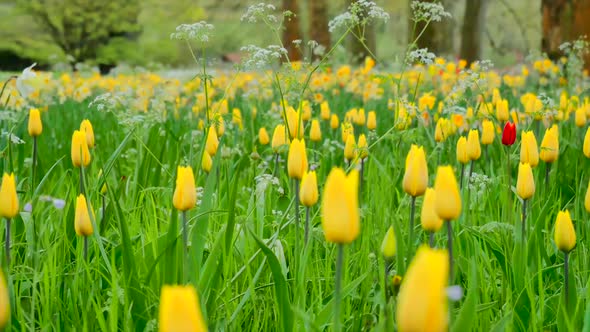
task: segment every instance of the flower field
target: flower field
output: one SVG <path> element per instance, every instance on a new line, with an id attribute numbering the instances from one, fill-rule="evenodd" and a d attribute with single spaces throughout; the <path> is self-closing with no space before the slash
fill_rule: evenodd
<path id="1" fill-rule="evenodd" d="M 416 51 L 412 62 L 392 68 L 369 57 L 360 66 L 288 61 L 270 69 L 222 69 L 203 65 L 195 74 L 125 72 L 102 75 L 94 71 L 46 72 L 30 67 L 0 84 L 0 211 L 3 244 L 0 280 L 0 325 L 10 330 L 105 331 L 465 331 L 590 330 L 590 250 L 586 244 L 590 206 L 590 146 L 588 76 L 582 69 L 580 44 L 572 44 L 565 57 L 556 62 L 540 57 L 507 69 L 493 69 L 489 63 L 447 60 Z M 253 57 L 252 64 L 276 50 L 268 49 Z"/>

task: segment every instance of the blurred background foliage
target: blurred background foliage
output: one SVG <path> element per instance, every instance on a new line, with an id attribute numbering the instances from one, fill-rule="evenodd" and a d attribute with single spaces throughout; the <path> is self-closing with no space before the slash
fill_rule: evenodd
<path id="1" fill-rule="evenodd" d="M 278 43 L 262 24 L 250 24 L 239 21 L 248 6 L 259 1 L 223 0 L 168 0 L 0 0 L 0 70 L 18 70 L 36 61 L 42 68 L 65 62 L 73 63 L 80 62 L 110 66 L 122 63 L 150 67 L 156 64 L 171 67 L 182 67 L 190 64 L 192 60 L 185 44 L 170 40 L 169 35 L 178 24 L 205 20 L 215 25 L 215 35 L 210 45 L 210 54 L 221 60 L 224 55 L 238 53 L 241 46 L 252 44 L 262 46 Z M 422 36 L 420 45 L 450 58 L 473 56 L 492 60 L 499 67 L 523 60 L 529 53 L 542 50 L 544 25 L 543 14 L 548 6 L 562 6 L 555 11 L 564 12 L 567 0 L 443 0 L 442 2 L 453 17 L 447 22 L 434 25 Z M 382 61 L 391 61 L 401 57 L 411 35 L 409 0 L 376 0 L 392 16 L 388 23 L 370 28 L 366 40 Z M 312 39 L 329 43 L 328 32 L 317 28 L 345 10 L 352 0 L 275 0 L 270 2 L 280 8 L 288 8 L 297 13 L 297 22 L 289 28 L 290 36 L 298 36 L 305 42 Z M 356 49 L 349 44 L 349 51 L 341 50 L 336 58 L 340 61 L 350 61 L 350 53 Z M 590 1 L 579 0 L 573 2 L 582 3 Z"/>

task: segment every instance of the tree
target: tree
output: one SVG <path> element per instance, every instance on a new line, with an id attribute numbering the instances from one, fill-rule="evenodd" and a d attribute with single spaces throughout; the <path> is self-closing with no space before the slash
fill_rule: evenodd
<path id="1" fill-rule="evenodd" d="M 291 13 L 285 17 L 283 36 L 283 44 L 286 49 L 288 53 L 288 56 L 291 61 L 299 61 L 302 57 L 301 50 L 297 48 L 293 41 L 298 40 L 302 40 L 302 34 L 300 29 L 299 12 L 299 5 L 297 0 L 283 0 L 283 11 L 287 11 Z"/>
<path id="2" fill-rule="evenodd" d="M 470 63 L 481 59 L 482 41 L 483 34 L 485 30 L 486 18 L 486 13 L 488 4 L 488 0 L 466 0 L 466 4 L 461 35 L 461 46 L 460 57 Z"/>
<path id="3" fill-rule="evenodd" d="M 20 4 L 34 19 L 41 28 L 48 33 L 52 41 L 67 54 L 71 56 L 77 61 L 82 61 L 95 59 L 100 48 L 106 45 L 112 40 L 118 37 L 131 38 L 141 30 L 138 21 L 140 9 L 139 0 L 21 0 Z"/>
<path id="4" fill-rule="evenodd" d="M 575 40 L 581 37 L 590 35 L 590 23 L 587 21 L 590 14 L 590 0 L 578 0 L 574 1 L 568 0 L 541 0 L 542 22 L 542 36 L 541 45 L 542 51 L 548 55 L 551 59 L 557 59 L 564 54 L 558 49 L 562 43 Z M 590 67 L 590 59 L 586 58 L 586 68 Z"/>
<path id="5" fill-rule="evenodd" d="M 317 42 L 324 47 L 326 50 L 330 48 L 330 35 L 328 25 L 328 4 L 326 0 L 311 0 L 310 3 L 309 13 L 310 15 L 309 34 L 311 39 Z M 312 58 L 316 58 L 316 54 L 312 54 Z"/>
<path id="6" fill-rule="evenodd" d="M 414 22 L 412 13 L 409 14 L 409 27 L 408 31 L 409 43 L 414 42 L 420 33 L 425 30 L 417 41 L 417 48 L 426 48 L 430 51 L 438 55 L 452 55 L 455 49 L 454 42 L 454 21 L 449 18 L 444 18 L 439 22 L 432 21 L 426 26 L 426 21 L 421 21 L 417 23 Z M 423 2 L 440 2 L 448 12 L 452 12 L 452 8 L 456 4 L 456 0 L 445 0 L 441 1 L 435 0 L 423 0 Z M 409 6 L 414 0 L 409 0 Z"/>
<path id="7" fill-rule="evenodd" d="M 351 36 L 350 43 L 350 48 L 352 56 L 352 63 L 359 63 L 363 61 L 366 57 L 376 54 L 376 33 L 375 28 L 372 24 L 368 23 L 369 24 L 360 24 L 352 29 L 353 36 Z M 349 8 L 352 4 L 359 0 L 347 0 Z M 363 14 L 360 14 L 361 18 Z"/>

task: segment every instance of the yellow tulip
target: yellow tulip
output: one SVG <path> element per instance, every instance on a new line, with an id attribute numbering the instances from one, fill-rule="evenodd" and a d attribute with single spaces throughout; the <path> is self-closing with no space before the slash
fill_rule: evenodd
<path id="1" fill-rule="evenodd" d="M 342 142 L 346 144 L 348 136 L 351 135 L 354 137 L 354 128 L 351 123 L 347 122 L 343 122 L 341 126 L 341 130 Z"/>
<path id="2" fill-rule="evenodd" d="M 6 280 L 3 273 L 0 268 L 0 329 L 4 329 L 10 319 L 11 307 L 10 305 L 9 292 Z"/>
<path id="3" fill-rule="evenodd" d="M 362 160 L 363 160 L 368 157 L 368 147 L 367 140 L 364 134 L 361 134 L 359 137 L 357 144 L 357 148 L 359 156 Z"/>
<path id="4" fill-rule="evenodd" d="M 530 199 L 534 195 L 535 191 L 535 184 L 532 169 L 529 164 L 525 163 L 519 163 L 518 174 L 516 189 L 518 195 L 521 199 L 525 200 Z"/>
<path id="5" fill-rule="evenodd" d="M 370 130 L 375 130 L 377 126 L 376 114 L 375 111 L 371 111 L 368 113 L 367 124 L 367 128 Z"/>
<path id="6" fill-rule="evenodd" d="M 287 117 L 287 121 L 290 139 L 301 138 L 303 134 L 303 125 L 302 118 L 299 111 L 295 111 L 293 108 L 289 106 L 286 113 Z"/>
<path id="7" fill-rule="evenodd" d="M 320 105 L 320 115 L 322 120 L 329 120 L 330 118 L 330 107 L 327 101 L 323 101 Z"/>
<path id="8" fill-rule="evenodd" d="M 422 227 L 425 231 L 432 232 L 436 232 L 442 227 L 443 223 L 442 219 L 438 215 L 436 211 L 436 191 L 432 188 L 427 188 L 425 193 L 421 211 L 421 223 Z"/>
<path id="9" fill-rule="evenodd" d="M 202 170 L 208 173 L 211 171 L 212 167 L 213 161 L 211 157 L 208 153 L 207 151 L 203 151 L 202 161 L 201 162 Z"/>
<path id="10" fill-rule="evenodd" d="M 366 119 L 365 110 L 362 108 L 358 110 L 357 115 L 354 122 L 355 122 L 356 125 L 360 126 L 364 126 L 366 122 Z"/>
<path id="11" fill-rule="evenodd" d="M 177 172 L 176 185 L 175 190 L 173 196 L 173 204 L 176 209 L 182 211 L 186 211 L 191 209 L 196 206 L 197 198 L 194 176 L 192 168 L 189 166 L 183 167 L 178 165 Z"/>
<path id="12" fill-rule="evenodd" d="M 575 125 L 580 128 L 585 126 L 587 121 L 586 111 L 584 107 L 580 107 L 576 109 L 575 114 Z"/>
<path id="13" fill-rule="evenodd" d="M 428 168 L 424 150 L 422 146 L 420 146 L 413 149 L 411 149 L 406 160 L 407 162 L 403 182 L 403 189 L 409 196 L 415 197 L 423 195 L 428 185 Z"/>
<path id="14" fill-rule="evenodd" d="M 73 136 L 72 135 L 71 154 L 72 162 L 75 167 L 79 167 L 83 165 L 84 167 L 88 166 L 91 160 L 91 156 L 89 150 L 86 134 L 82 132 L 77 130 L 75 130 Z"/>
<path id="15" fill-rule="evenodd" d="M 319 194 L 318 191 L 317 180 L 315 171 L 308 171 L 310 172 L 305 172 L 303 176 L 301 181 L 300 192 L 300 200 L 301 204 L 307 207 L 311 207 L 317 203 Z"/>
<path id="16" fill-rule="evenodd" d="M 305 143 L 303 139 L 299 139 L 295 138 L 291 143 L 289 148 L 288 157 L 288 174 L 290 178 L 301 180 L 304 173 L 308 168 L 308 163 L 307 159 Z"/>
<path id="17" fill-rule="evenodd" d="M 586 132 L 583 145 L 583 151 L 584 155 L 588 158 L 590 158 L 590 127 L 589 127 Z"/>
<path id="18" fill-rule="evenodd" d="M 356 158 L 356 144 L 354 135 L 348 134 L 350 135 L 347 135 L 346 143 L 344 149 L 344 156 L 347 161 L 350 162 Z"/>
<path id="19" fill-rule="evenodd" d="M 351 242 L 359 236 L 360 228 L 358 200 L 358 173 L 355 169 L 347 176 L 341 168 L 333 168 L 329 174 L 324 188 L 322 206 L 321 205 L 322 225 L 327 242 L 346 244 Z"/>
<path id="20" fill-rule="evenodd" d="M 563 211 L 559 211 L 557 216 L 554 234 L 554 240 L 556 245 L 559 250 L 565 253 L 569 253 L 575 246 L 576 242 L 576 235 L 574 227 L 568 210 Z"/>
<path id="21" fill-rule="evenodd" d="M 4 173 L 0 187 L 0 218 L 4 218 L 11 219 L 17 216 L 19 212 L 19 203 L 17 195 L 15 177 L 13 173 L 10 174 Z"/>
<path id="22" fill-rule="evenodd" d="M 40 112 L 37 108 L 32 108 L 29 112 L 28 131 L 30 136 L 32 137 L 36 137 L 40 135 L 41 135 L 43 129 Z"/>
<path id="23" fill-rule="evenodd" d="M 205 145 L 205 150 L 210 156 L 214 156 L 216 155 L 219 143 L 217 133 L 214 129 L 211 125 L 208 131 L 207 137 Z"/>
<path id="24" fill-rule="evenodd" d="M 95 144 L 95 140 L 93 128 L 91 123 L 89 120 L 85 119 L 86 120 L 83 120 L 80 126 L 80 131 L 85 134 L 86 140 L 87 140 L 87 144 L 89 148 L 93 148 Z"/>
<path id="25" fill-rule="evenodd" d="M 390 226 L 387 231 L 381 245 L 381 252 L 385 259 L 390 259 L 394 257 L 396 253 L 396 241 L 393 227 L 391 226 Z"/>
<path id="26" fill-rule="evenodd" d="M 559 153 L 559 140 L 558 129 L 556 125 L 553 125 L 551 128 L 547 129 L 543 138 L 541 145 L 540 155 L 540 159 L 547 163 L 551 163 L 557 160 Z"/>
<path id="27" fill-rule="evenodd" d="M 537 166 L 539 161 L 539 154 L 536 139 L 534 133 L 531 131 L 523 131 L 521 135 L 521 139 L 520 162 L 523 163 L 527 163 L 533 168 Z"/>
<path id="28" fill-rule="evenodd" d="M 469 157 L 467 153 L 467 139 L 463 136 L 461 136 L 457 142 L 456 153 L 457 157 L 457 161 L 461 163 L 462 164 L 467 164 L 469 161 Z"/>
<path id="29" fill-rule="evenodd" d="M 159 332 L 204 332 L 209 331 L 202 315 L 198 298 L 196 291 L 192 285 L 182 286 L 174 286 L 164 285 L 161 290 L 159 312 Z"/>
<path id="30" fill-rule="evenodd" d="M 339 126 L 339 119 L 337 115 L 336 114 L 332 114 L 330 120 L 330 125 L 332 129 L 337 129 Z"/>
<path id="31" fill-rule="evenodd" d="M 479 137 L 479 133 L 477 129 L 471 129 L 468 135 L 467 142 L 467 153 L 469 157 L 470 160 L 477 160 L 480 158 L 481 154 L 481 149 Z"/>
<path id="32" fill-rule="evenodd" d="M 312 120 L 310 132 L 310 137 L 311 141 L 316 142 L 320 142 L 322 138 L 320 124 L 318 120 L 317 119 L 313 119 L 315 120 Z"/>
<path id="33" fill-rule="evenodd" d="M 445 140 L 448 134 L 448 133 L 444 132 L 446 131 L 446 126 L 444 123 L 446 119 L 445 118 L 441 118 L 437 121 L 435 129 L 435 141 L 437 142 L 441 142 Z"/>
<path id="34" fill-rule="evenodd" d="M 397 305 L 396 317 L 399 331 L 407 332 L 420 331 L 447 331 L 448 325 L 448 314 L 446 289 L 448 285 L 449 271 L 449 262 L 447 250 L 430 249 L 426 246 L 421 246 L 409 266 L 400 289 Z"/>
<path id="35" fill-rule="evenodd" d="M 496 103 L 496 119 L 501 122 L 506 122 L 508 121 L 510 116 L 509 113 L 508 101 L 506 99 L 502 99 Z"/>
<path id="36" fill-rule="evenodd" d="M 263 127 L 262 126 L 259 130 L 258 135 L 259 142 L 261 145 L 265 145 L 269 144 L 270 140 L 267 130 Z"/>
<path id="37" fill-rule="evenodd" d="M 495 127 L 492 121 L 485 119 L 487 120 L 483 120 L 482 125 L 482 134 L 481 143 L 485 145 L 488 145 L 493 143 L 495 136 Z"/>
<path id="38" fill-rule="evenodd" d="M 288 145 L 288 142 L 286 134 L 286 129 L 284 125 L 280 124 L 275 127 L 273 134 L 272 141 L 272 148 L 275 153 L 278 153 L 279 149 L 284 145 Z"/>
<path id="39" fill-rule="evenodd" d="M 93 234 L 93 228 L 86 199 L 84 195 L 80 194 L 77 198 L 76 202 L 75 215 L 75 231 L 77 235 L 82 236 L 89 236 Z M 91 208 L 92 216 L 94 218 L 94 213 Z"/>
<path id="40" fill-rule="evenodd" d="M 462 205 L 461 198 L 457 182 L 453 170 L 451 166 L 439 166 L 437 172 L 434 188 L 436 194 L 435 205 L 437 214 L 442 220 L 449 221 L 460 217 Z"/>

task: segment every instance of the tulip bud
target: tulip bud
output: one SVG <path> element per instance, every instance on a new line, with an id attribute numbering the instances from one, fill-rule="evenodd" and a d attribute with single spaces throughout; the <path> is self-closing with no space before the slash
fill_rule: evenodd
<path id="1" fill-rule="evenodd" d="M 174 286 L 164 285 L 161 290 L 159 310 L 159 332 L 166 332 L 187 331 L 204 332 L 209 331 L 202 315 L 198 298 L 196 291 L 192 285 L 182 286 Z"/>
<path id="2" fill-rule="evenodd" d="M 590 127 L 589 127 L 586 132 L 583 145 L 583 151 L 584 155 L 588 158 L 590 158 Z"/>
<path id="3" fill-rule="evenodd" d="M 469 157 L 467 153 L 467 139 L 463 136 L 461 136 L 457 142 L 456 153 L 457 157 L 457 161 L 461 163 L 462 164 L 467 164 L 469 161 Z"/>
<path id="4" fill-rule="evenodd" d="M 443 220 L 448 221 L 459 218 L 461 211 L 461 198 L 457 182 L 453 170 L 451 166 L 439 166 L 437 172 L 434 188 L 436 194 L 435 205 L 437 215 Z"/>
<path id="5" fill-rule="evenodd" d="M 445 140 L 448 133 L 443 132 L 446 130 L 444 123 L 445 118 L 441 118 L 437 121 L 435 129 L 435 141 L 437 142 L 441 142 Z"/>
<path id="6" fill-rule="evenodd" d="M 574 227 L 568 210 L 558 212 L 555 228 L 554 235 L 554 240 L 556 245 L 559 250 L 565 253 L 569 253 L 576 245 L 576 235 Z"/>
<path id="7" fill-rule="evenodd" d="M 372 131 L 376 129 L 377 125 L 376 115 L 375 111 L 370 111 L 368 114 L 367 124 L 367 128 Z"/>
<path id="8" fill-rule="evenodd" d="M 413 197 L 422 196 L 424 193 L 428 185 L 428 168 L 424 150 L 422 146 L 413 148 L 411 148 L 406 159 L 406 167 L 403 182 L 403 190 L 409 195 Z"/>
<path id="9" fill-rule="evenodd" d="M 287 114 L 287 121 L 289 133 L 291 139 L 297 138 L 301 138 L 303 134 L 303 124 L 302 119 L 300 115 L 300 111 L 295 111 L 292 107 L 288 106 L 286 114 Z"/>
<path id="10" fill-rule="evenodd" d="M 203 151 L 202 162 L 201 161 L 202 170 L 206 172 L 207 174 L 211 172 L 213 161 L 211 157 L 208 153 L 207 151 Z"/>
<path id="11" fill-rule="evenodd" d="M 182 211 L 186 211 L 191 209 L 196 206 L 197 198 L 194 176 L 192 168 L 189 166 L 184 167 L 178 166 L 177 171 L 176 185 L 173 197 L 173 204 L 176 209 Z"/>
<path id="12" fill-rule="evenodd" d="M 284 125 L 280 124 L 275 127 L 273 134 L 272 143 L 272 148 L 274 152 L 274 153 L 278 153 L 279 150 L 281 146 L 289 144 L 288 143 L 288 141 L 286 137 L 286 129 Z"/>
<path id="13" fill-rule="evenodd" d="M 481 154 L 481 148 L 479 138 L 479 133 L 477 129 L 471 129 L 468 135 L 467 142 L 467 153 L 471 161 L 472 160 L 477 160 L 480 158 Z"/>
<path id="14" fill-rule="evenodd" d="M 391 226 L 390 226 L 387 231 L 381 245 L 381 251 L 384 258 L 388 260 L 393 258 L 395 256 L 396 252 L 396 241 L 393 227 Z"/>
<path id="15" fill-rule="evenodd" d="M 313 119 L 315 120 L 312 120 L 310 132 L 310 137 L 311 141 L 316 142 L 320 142 L 322 138 L 321 134 L 321 130 L 319 121 L 317 119 Z"/>
<path id="16" fill-rule="evenodd" d="M 93 234 L 93 228 L 86 199 L 84 195 L 80 194 L 77 198 L 76 202 L 75 215 L 75 231 L 77 235 L 82 236 L 89 236 Z M 94 219 L 94 213 L 91 208 L 92 216 Z"/>
<path id="17" fill-rule="evenodd" d="M 341 168 L 333 168 L 329 174 L 324 187 L 322 206 L 321 205 L 322 225 L 326 240 L 333 243 L 348 244 L 358 237 L 360 230 L 358 199 L 358 171 L 352 170 L 348 176 L 345 173 Z"/>
<path id="18" fill-rule="evenodd" d="M 332 114 L 330 120 L 330 125 L 332 129 L 337 129 L 339 126 L 339 119 L 337 115 L 336 114 Z"/>
<path id="19" fill-rule="evenodd" d="M 503 130 L 502 137 L 502 144 L 508 146 L 510 146 L 514 144 L 516 137 L 516 125 L 510 122 L 507 122 Z"/>
<path id="20" fill-rule="evenodd" d="M 585 126 L 587 121 L 586 111 L 584 107 L 580 107 L 576 109 L 575 114 L 575 125 L 580 128 Z"/>
<path id="21" fill-rule="evenodd" d="M 436 211 L 436 191 L 432 188 L 427 188 L 424 197 L 421 213 L 421 223 L 422 227 L 425 231 L 432 232 L 436 232 L 442 227 L 443 223 L 442 219 L 438 215 Z"/>
<path id="22" fill-rule="evenodd" d="M 532 170 L 529 164 L 525 163 L 519 163 L 518 174 L 516 189 L 518 195 L 521 199 L 525 200 L 530 199 L 534 195 L 535 191 L 535 185 Z"/>
<path id="23" fill-rule="evenodd" d="M 322 120 L 329 120 L 330 118 L 330 109 L 329 105 L 327 101 L 323 101 L 320 105 L 320 115 Z"/>
<path id="24" fill-rule="evenodd" d="M 537 166 L 539 161 L 539 154 L 536 139 L 534 133 L 531 131 L 523 131 L 521 135 L 521 139 L 520 162 L 523 163 L 527 163 L 533 168 Z"/>
<path id="25" fill-rule="evenodd" d="M 426 246 L 421 246 L 409 266 L 400 289 L 398 297 L 396 315 L 398 331 L 446 331 L 448 326 L 447 290 L 449 274 L 449 263 L 448 252 L 444 250 L 431 249 Z"/>
<path id="26" fill-rule="evenodd" d="M 9 295 L 10 294 L 8 289 L 6 280 L 3 273 L 0 268 L 0 329 L 4 329 L 10 319 L 11 308 Z"/>
<path id="27" fill-rule="evenodd" d="M 368 147 L 367 140 L 364 134 L 361 134 L 359 137 L 357 144 L 357 148 L 360 159 L 363 160 L 368 157 Z"/>
<path id="28" fill-rule="evenodd" d="M 87 140 L 87 144 L 89 148 L 94 148 L 95 143 L 95 139 L 92 125 L 90 121 L 86 119 L 84 120 L 83 120 L 80 126 L 80 131 L 85 134 L 86 140 Z"/>
<path id="29" fill-rule="evenodd" d="M 218 137 L 215 128 L 212 126 L 210 126 L 208 132 L 206 141 L 205 145 L 205 149 L 210 156 L 214 156 L 216 155 L 219 143 Z"/>
<path id="30" fill-rule="evenodd" d="M 300 192 L 300 200 L 301 204 L 307 207 L 311 207 L 317 203 L 319 194 L 318 193 L 317 180 L 315 171 L 308 171 L 310 172 L 305 172 L 303 176 L 301 181 Z"/>
<path id="31" fill-rule="evenodd" d="M 87 137 L 83 132 L 76 130 L 72 137 L 71 154 L 72 162 L 75 167 L 79 167 L 83 165 L 84 167 L 88 166 L 91 160 L 91 156 L 89 151 Z"/>
<path id="32" fill-rule="evenodd" d="M 559 142 L 558 129 L 556 125 L 553 125 L 551 128 L 547 129 L 544 136 L 541 144 L 540 159 L 547 163 L 551 163 L 557 160 L 559 153 Z"/>
<path id="33" fill-rule="evenodd" d="M 0 187 L 0 218 L 4 218 L 11 219 L 17 216 L 19 212 L 19 203 L 17 195 L 15 177 L 13 173 L 10 174 L 4 173 Z"/>
<path id="34" fill-rule="evenodd" d="M 341 126 L 341 130 L 342 142 L 346 144 L 347 140 L 349 135 L 352 135 L 354 139 L 354 128 L 351 123 L 347 122 L 343 122 Z"/>
<path id="35" fill-rule="evenodd" d="M 506 99 L 502 99 L 496 103 L 496 119 L 501 122 L 505 122 L 509 120 L 509 111 L 508 102 Z"/>
<path id="36" fill-rule="evenodd" d="M 43 129 L 40 112 L 37 108 L 32 108 L 29 113 L 28 130 L 30 136 L 32 137 L 36 137 L 40 135 L 41 135 Z"/>
<path id="37" fill-rule="evenodd" d="M 482 123 L 482 134 L 481 143 L 485 145 L 488 145 L 493 143 L 495 136 L 495 127 L 492 121 L 485 119 Z"/>
<path id="38" fill-rule="evenodd" d="M 345 146 L 344 151 L 344 156 L 347 161 L 350 162 L 356 158 L 356 144 L 354 135 L 349 134 L 347 137 Z"/>
<path id="39" fill-rule="evenodd" d="M 301 180 L 304 173 L 308 168 L 308 164 L 306 152 L 305 143 L 303 139 L 293 139 L 290 145 L 288 155 L 288 174 L 290 178 Z"/>
<path id="40" fill-rule="evenodd" d="M 360 126 L 364 126 L 366 122 L 366 118 L 365 111 L 363 108 L 360 108 L 357 113 L 357 115 L 354 122 L 355 122 L 356 125 Z"/>
<path id="41" fill-rule="evenodd" d="M 259 130 L 258 136 L 259 142 L 262 145 L 267 145 L 270 141 L 269 136 L 266 129 L 267 128 L 261 127 Z"/>

